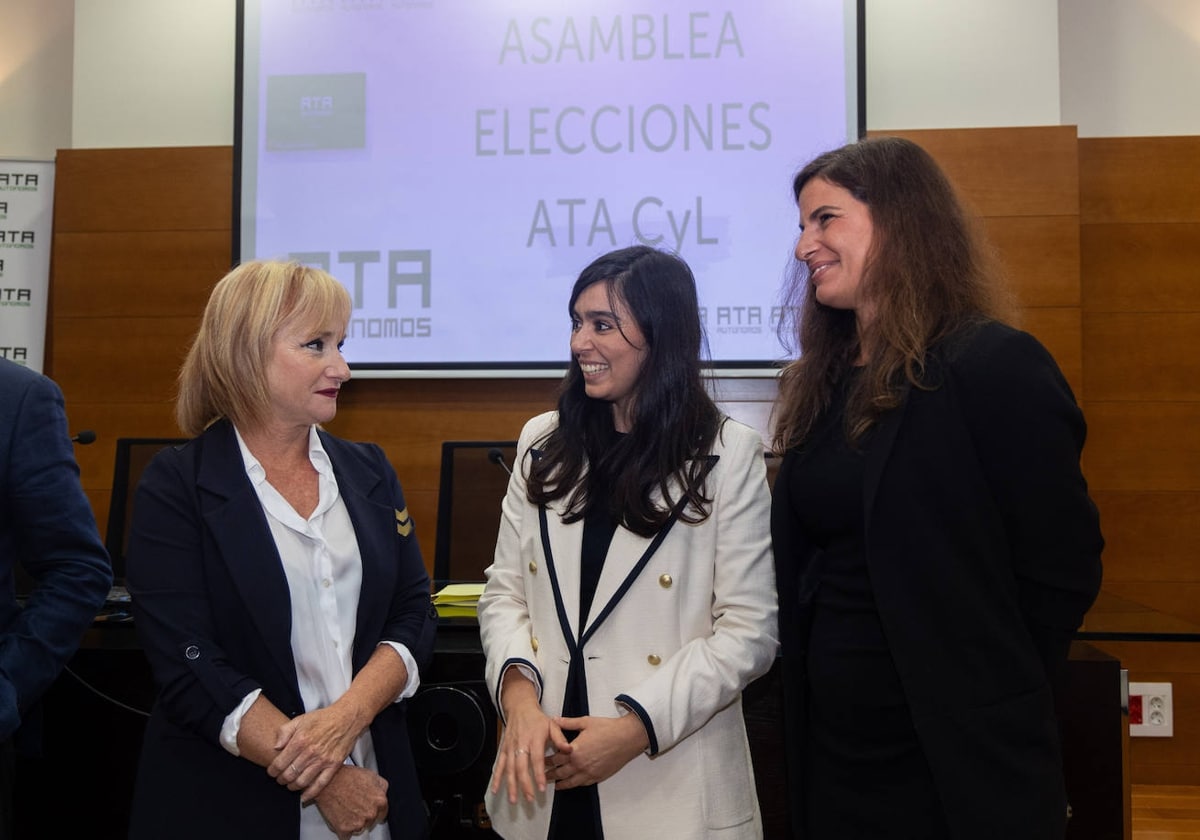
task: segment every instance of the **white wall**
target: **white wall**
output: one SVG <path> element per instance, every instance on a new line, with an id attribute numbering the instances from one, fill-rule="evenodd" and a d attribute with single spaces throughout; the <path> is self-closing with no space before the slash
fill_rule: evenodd
<path id="1" fill-rule="evenodd" d="M 1200 135 L 1200 0 L 1059 0 L 1061 57 L 1062 123 L 1080 125 L 1080 136 Z"/>
<path id="2" fill-rule="evenodd" d="M 54 159 L 56 149 L 71 146 L 72 71 L 74 0 L 0 0 L 0 158 Z"/>
<path id="3" fill-rule="evenodd" d="M 867 122 L 870 129 L 906 129 L 1060 125 L 1058 15 L 1054 0 L 866 0 L 866 28 Z"/>
<path id="4" fill-rule="evenodd" d="M 212 145 L 233 144 L 235 33 L 236 0 L 75 0 L 75 52 L 72 139 L 74 148 Z"/>
<path id="5" fill-rule="evenodd" d="M 866 0 L 868 127 L 880 129 L 1075 124 L 1081 136 L 1197 135 L 1200 125 L 1200 0 Z M 233 143 L 235 0 L 0 0 L 0 156 L 53 157 L 56 148 L 224 145 Z"/>

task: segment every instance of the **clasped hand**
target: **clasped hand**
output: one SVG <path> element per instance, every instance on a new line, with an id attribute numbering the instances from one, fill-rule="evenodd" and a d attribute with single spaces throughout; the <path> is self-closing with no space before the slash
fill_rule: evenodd
<path id="1" fill-rule="evenodd" d="M 300 715 L 279 726 L 274 746 L 277 754 L 267 769 L 270 776 L 293 791 L 302 791 L 301 802 L 307 802 L 317 797 L 343 764 L 360 733 L 353 720 L 353 716 L 342 709 L 336 704 Z"/>
<path id="2" fill-rule="evenodd" d="M 539 793 L 544 792 L 548 781 L 561 790 L 599 783 L 613 775 L 648 746 L 648 738 L 639 717 L 632 714 L 614 718 L 595 717 L 549 718 L 536 706 L 509 715 L 500 747 L 491 785 L 493 793 L 498 793 L 503 783 L 507 785 L 509 802 L 516 804 L 519 795 L 533 802 L 535 785 Z M 579 734 L 572 741 L 568 741 L 564 731 L 574 731 Z"/>
<path id="3" fill-rule="evenodd" d="M 314 800 L 326 821 L 341 840 L 363 832 L 386 818 L 388 808 L 386 794 L 388 783 L 374 771 L 343 764 L 361 732 L 353 713 L 336 704 L 298 716 L 280 726 L 274 746 L 277 753 L 267 772 L 281 784 L 294 791 L 300 791 L 303 804 Z"/>

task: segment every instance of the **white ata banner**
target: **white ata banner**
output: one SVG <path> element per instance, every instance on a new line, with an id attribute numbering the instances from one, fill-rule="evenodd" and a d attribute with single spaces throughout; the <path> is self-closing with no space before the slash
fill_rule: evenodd
<path id="1" fill-rule="evenodd" d="M 51 254 L 55 165 L 53 161 L 25 161 L 0 159 L 0 356 L 41 372 L 43 368 L 49 292 L 49 270 Z"/>

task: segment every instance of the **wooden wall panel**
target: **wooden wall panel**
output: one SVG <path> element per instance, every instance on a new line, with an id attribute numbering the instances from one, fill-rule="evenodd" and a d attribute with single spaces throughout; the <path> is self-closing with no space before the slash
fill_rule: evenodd
<path id="1" fill-rule="evenodd" d="M 227 230 L 127 232 L 59 232 L 55 238 L 56 266 L 54 292 L 55 316 L 61 318 L 119 318 L 176 316 L 197 319 L 215 282 L 228 270 L 230 235 Z"/>
<path id="2" fill-rule="evenodd" d="M 927 150 L 945 170 L 965 200 L 983 217 L 1079 215 L 1079 175 L 1075 126 L 1047 127 L 915 130 L 870 132 L 909 138 Z"/>
<path id="3" fill-rule="evenodd" d="M 124 318 L 85 318 L 61 319 L 55 337 L 56 362 L 54 377 L 76 403 L 154 403 L 172 399 L 175 376 L 186 352 L 188 342 L 198 325 L 197 317 L 164 317 Z"/>
<path id="4" fill-rule="evenodd" d="M 1095 490 L 1093 485 L 1092 494 L 1100 511 L 1102 527 L 1106 542 L 1104 554 L 1104 577 L 1106 586 L 1120 582 L 1157 582 L 1164 580 L 1179 582 L 1200 582 L 1200 564 L 1197 560 L 1197 546 L 1194 532 L 1186 524 L 1200 521 L 1200 491 L 1151 492 Z"/>
<path id="5" fill-rule="evenodd" d="M 97 432 L 97 439 L 92 445 L 76 447 L 76 456 L 80 466 L 82 483 L 92 499 L 94 509 L 96 500 L 93 491 L 106 491 L 110 490 L 115 454 L 115 441 L 117 437 L 173 437 L 181 435 L 174 423 L 174 407 L 171 400 L 165 398 L 156 402 L 138 403 L 109 403 L 87 402 L 67 397 L 67 411 L 71 430 L 90 429 Z"/>
<path id="6" fill-rule="evenodd" d="M 1079 141 L 1083 352 L 1089 437 L 1084 463 L 1106 536 L 1104 591 L 1157 611 L 1164 625 L 1180 620 L 1200 627 L 1200 568 L 1195 559 L 1200 540 L 1200 267 L 1200 138 L 1093 138 Z M 1132 739 L 1133 783 L 1200 784 L 1200 667 L 1196 645 L 1144 645 L 1122 645 L 1119 654 L 1132 679 L 1172 682 L 1175 694 L 1176 736 L 1170 739 Z"/>
<path id="7" fill-rule="evenodd" d="M 1128 225 L 1200 221 L 1200 136 L 1179 137 L 1105 138 L 1087 138 L 1079 142 L 1080 200 L 1081 222 L 1086 225 L 1109 223 Z"/>
<path id="8" fill-rule="evenodd" d="M 1133 400 L 1147 402 L 1200 402 L 1200 308 L 1192 312 L 1155 312 L 1088 313 L 1084 338 L 1088 359 L 1088 398 L 1095 401 Z"/>
<path id="9" fill-rule="evenodd" d="M 1080 307 L 1080 243 L 1078 218 L 1073 215 L 1052 216 L 992 216 L 984 219 L 987 234 L 1001 256 L 1011 285 L 1021 305 L 1027 307 Z"/>
<path id="10" fill-rule="evenodd" d="M 1095 491 L 1197 492 L 1200 488 L 1200 404 L 1183 402 L 1146 403 L 1138 402 L 1098 402 L 1086 401 L 1084 407 L 1088 425 L 1088 438 L 1083 457 L 1085 473 Z M 1182 528 L 1195 527 L 1193 523 L 1177 523 Z"/>
<path id="11" fill-rule="evenodd" d="M 128 231 L 230 230 L 232 217 L 233 167 L 232 146 L 213 147 L 110 149 L 65 149 L 58 152 L 56 166 L 55 228 L 57 232 Z M 225 265 L 227 269 L 232 248 L 226 247 Z"/>
<path id="12" fill-rule="evenodd" d="M 432 490 L 437 490 L 442 440 L 515 440 L 525 421 L 535 414 L 553 407 L 556 382 L 549 380 L 470 380 L 442 381 L 462 389 L 458 397 L 452 397 L 441 388 L 422 395 L 422 388 L 431 384 L 421 380 L 352 380 L 339 403 L 338 416 L 327 426 L 331 432 L 350 439 L 375 441 L 386 449 L 405 486 L 414 483 Z"/>
<path id="13" fill-rule="evenodd" d="M 1087 312 L 1129 312 L 1200 311 L 1200 222 L 1149 224 L 1084 224 L 1081 229 L 1081 248 L 1087 255 L 1087 268 L 1083 275 L 1084 292 L 1083 301 Z"/>

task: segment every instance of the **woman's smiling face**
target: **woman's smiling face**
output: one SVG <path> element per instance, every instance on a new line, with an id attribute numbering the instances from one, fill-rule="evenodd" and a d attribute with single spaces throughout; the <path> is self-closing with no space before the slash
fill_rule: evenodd
<path id="1" fill-rule="evenodd" d="M 857 199 L 847 190 L 823 178 L 816 177 L 803 186 L 798 199 L 801 233 L 795 252 L 797 259 L 806 263 L 817 301 L 830 307 L 855 311 L 860 321 L 868 320 L 869 308 L 864 298 L 863 283 L 873 239 L 874 229 L 869 207 Z"/>
<path id="2" fill-rule="evenodd" d="M 647 342 L 635 319 L 620 300 L 610 300 L 610 282 L 595 282 L 583 290 L 576 299 L 572 313 L 571 352 L 582 370 L 586 394 L 592 398 L 608 401 L 613 404 L 615 428 L 620 432 L 630 431 L 636 388 L 648 350 Z"/>

